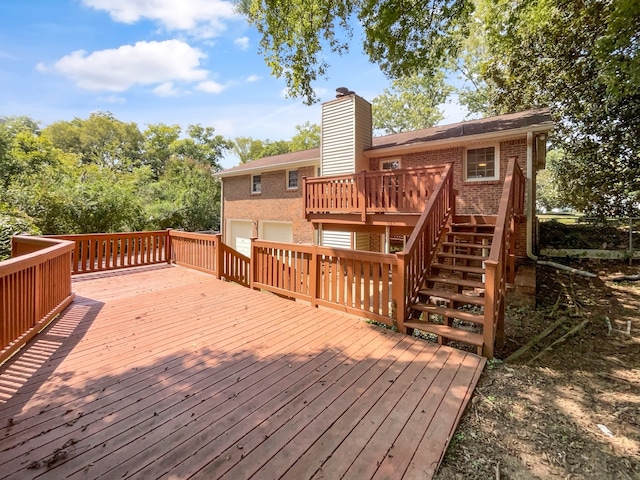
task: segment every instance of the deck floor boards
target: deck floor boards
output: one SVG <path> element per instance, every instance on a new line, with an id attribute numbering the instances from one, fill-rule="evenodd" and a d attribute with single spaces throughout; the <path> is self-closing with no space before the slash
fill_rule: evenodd
<path id="1" fill-rule="evenodd" d="M 388 331 L 334 311 L 318 309 L 216 279 L 211 276 L 181 267 L 158 266 L 74 276 L 76 299 L 52 324 L 0 369 L 0 479 L 188 479 L 371 479 L 432 478 L 485 364 L 481 357 Z"/>

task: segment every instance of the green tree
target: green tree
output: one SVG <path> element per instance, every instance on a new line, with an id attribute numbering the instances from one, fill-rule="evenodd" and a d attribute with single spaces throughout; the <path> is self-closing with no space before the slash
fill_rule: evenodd
<path id="1" fill-rule="evenodd" d="M 21 212 L 11 208 L 8 205 L 0 203 L 0 261 L 10 258 L 11 252 L 11 237 L 14 235 L 26 234 L 37 235 L 41 233 L 32 220 Z"/>
<path id="2" fill-rule="evenodd" d="M 320 147 L 321 135 L 321 129 L 320 125 L 312 123 L 308 121 L 301 125 L 296 125 L 296 133 L 291 139 L 289 147 L 291 152 L 301 151 Z"/>
<path id="3" fill-rule="evenodd" d="M 199 124 L 194 125 L 189 125 L 187 130 L 188 138 L 177 140 L 172 143 L 171 150 L 173 155 L 177 158 L 185 160 L 192 159 L 204 165 L 207 165 L 216 170 L 220 169 L 219 161 L 227 150 L 232 149 L 232 143 L 220 135 L 215 135 L 215 129 L 212 127 L 203 127 Z"/>
<path id="4" fill-rule="evenodd" d="M 257 158 L 260 158 L 260 153 L 263 148 L 263 142 L 258 139 L 254 139 L 250 137 L 237 137 L 233 140 L 232 151 L 240 160 L 240 164 L 244 164 Z"/>
<path id="5" fill-rule="evenodd" d="M 446 83 L 444 70 L 439 70 L 432 74 L 418 73 L 394 80 L 391 89 L 385 89 L 382 94 L 374 98 L 372 102 L 373 122 L 374 129 L 381 130 L 388 134 L 410 131 L 431 127 L 444 118 L 439 106 L 445 102 L 454 89 Z"/>
<path id="6" fill-rule="evenodd" d="M 468 27 L 468 21 L 473 10 L 473 0 L 428 0 L 412 3 L 396 0 L 238 0 L 238 9 L 261 34 L 260 48 L 274 76 L 285 78 L 289 94 L 295 97 L 303 97 L 308 104 L 318 100 L 311 84 L 320 77 L 325 76 L 328 66 L 326 52 L 342 53 L 347 51 L 353 34 L 351 23 L 358 20 L 364 33 L 363 49 L 373 63 L 377 63 L 384 72 L 393 78 L 399 78 L 412 73 L 421 72 L 429 75 L 438 70 L 446 59 L 456 57 Z"/>
<path id="7" fill-rule="evenodd" d="M 259 153 L 258 158 L 260 158 L 283 154 L 291 152 L 290 146 L 290 142 L 285 140 L 280 140 L 272 141 L 267 139 L 263 141 L 263 146 Z"/>
<path id="8" fill-rule="evenodd" d="M 550 106 L 558 125 L 553 139 L 554 145 L 565 153 L 554 175 L 559 189 L 574 208 L 593 215 L 637 215 L 640 210 L 640 123 L 640 85 L 636 80 L 640 74 L 638 56 L 640 28 L 640 3 L 627 0 L 569 2 L 565 0 L 530 0 L 525 2 L 478 0 L 476 24 L 480 26 L 477 54 L 470 55 L 477 63 L 469 69 L 480 73 L 479 93 L 469 98 L 483 97 L 487 100 L 471 103 L 468 107 L 479 109 L 485 114 L 505 113 L 540 106 Z"/>
<path id="9" fill-rule="evenodd" d="M 220 219 L 220 184 L 209 167 L 190 159 L 183 160 L 174 158 L 168 162 L 165 174 L 159 181 L 148 186 L 147 194 L 153 201 L 149 202 L 145 209 L 145 215 L 149 224 L 156 228 L 174 228 L 192 231 L 219 229 Z"/>
<path id="10" fill-rule="evenodd" d="M 42 133 L 53 142 L 54 146 L 66 152 L 77 154 L 83 164 L 93 164 L 121 171 L 129 171 L 142 164 L 144 138 L 135 123 L 125 123 L 116 119 L 111 113 L 98 112 L 91 114 L 89 118 L 85 120 L 77 118 L 69 122 L 57 122 L 45 128 Z"/>
<path id="11" fill-rule="evenodd" d="M 180 126 L 176 125 L 166 125 L 161 123 L 149 125 L 143 133 L 144 139 L 144 148 L 143 163 L 149 165 L 153 174 L 156 179 L 160 177 L 164 173 L 166 166 L 172 155 L 172 148 L 175 142 L 179 139 L 181 132 Z"/>

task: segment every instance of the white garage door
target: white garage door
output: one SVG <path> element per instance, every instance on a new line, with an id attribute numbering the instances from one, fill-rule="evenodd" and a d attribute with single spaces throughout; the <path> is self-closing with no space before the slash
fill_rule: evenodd
<path id="1" fill-rule="evenodd" d="M 251 238 L 253 234 L 253 222 L 245 220 L 228 220 L 227 244 L 239 252 L 247 256 L 250 256 L 251 250 Z"/>
<path id="2" fill-rule="evenodd" d="M 292 223 L 288 222 L 278 222 L 264 221 L 260 223 L 260 239 L 284 243 L 293 243 Z"/>

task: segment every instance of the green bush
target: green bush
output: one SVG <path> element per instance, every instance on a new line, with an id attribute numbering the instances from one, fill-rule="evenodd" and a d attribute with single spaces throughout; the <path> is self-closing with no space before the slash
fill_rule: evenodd
<path id="1" fill-rule="evenodd" d="M 11 236 L 26 233 L 36 235 L 41 233 L 29 218 L 25 216 L 0 212 L 0 261 L 9 258 L 11 253 Z"/>

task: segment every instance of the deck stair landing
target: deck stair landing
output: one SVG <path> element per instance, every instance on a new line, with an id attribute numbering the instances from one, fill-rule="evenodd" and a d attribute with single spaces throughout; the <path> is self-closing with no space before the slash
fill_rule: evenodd
<path id="1" fill-rule="evenodd" d="M 488 258 L 495 227 L 495 217 L 456 217 L 450 226 L 431 266 L 431 271 L 420 293 L 418 301 L 412 306 L 413 315 L 409 321 L 404 323 L 407 327 L 436 335 L 440 344 L 447 344 L 452 340 L 475 346 L 479 355 L 482 353 L 483 341 L 482 329 L 484 321 L 484 262 Z"/>

